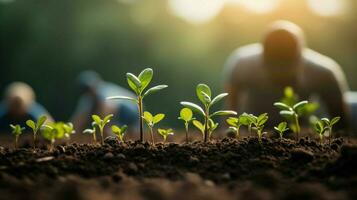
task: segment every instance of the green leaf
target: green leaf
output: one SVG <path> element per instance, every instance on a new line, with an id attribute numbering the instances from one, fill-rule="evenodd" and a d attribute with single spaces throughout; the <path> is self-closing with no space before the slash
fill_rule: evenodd
<path id="1" fill-rule="evenodd" d="M 197 96 L 202 103 L 205 104 L 206 100 L 202 92 L 203 92 L 209 96 L 211 99 L 211 89 L 205 84 L 198 84 L 196 88 L 196 92 Z"/>
<path id="2" fill-rule="evenodd" d="M 37 127 L 36 126 L 35 122 L 32 120 L 27 120 L 26 122 L 27 126 L 28 126 L 35 132 Z"/>
<path id="3" fill-rule="evenodd" d="M 111 119 L 112 119 L 114 115 L 112 114 L 107 115 L 103 120 L 104 125 L 105 124 L 109 123 Z"/>
<path id="4" fill-rule="evenodd" d="M 180 118 L 185 121 L 188 122 L 192 120 L 193 114 L 191 109 L 187 108 L 182 108 L 180 112 Z"/>
<path id="5" fill-rule="evenodd" d="M 100 125 L 102 122 L 101 118 L 97 115 L 92 115 L 92 118 L 94 122 L 98 125 Z"/>
<path id="6" fill-rule="evenodd" d="M 232 126 L 235 127 L 238 125 L 239 119 L 235 117 L 228 117 L 230 118 L 226 119 L 227 124 Z"/>
<path id="7" fill-rule="evenodd" d="M 262 113 L 264 114 L 260 114 L 257 119 L 258 123 L 259 122 L 267 118 L 267 113 Z"/>
<path id="8" fill-rule="evenodd" d="M 85 129 L 83 132 L 83 133 L 88 134 L 94 134 L 95 133 L 95 129 Z"/>
<path id="9" fill-rule="evenodd" d="M 127 77 L 127 81 L 130 87 L 136 92 L 140 92 L 141 87 L 141 83 L 139 79 L 133 74 L 131 73 L 127 73 L 126 76 Z"/>
<path id="10" fill-rule="evenodd" d="M 121 129 L 117 126 L 116 125 L 112 125 L 111 128 L 113 133 L 116 134 L 121 133 Z"/>
<path id="11" fill-rule="evenodd" d="M 293 106 L 293 110 L 295 110 L 295 111 L 302 108 L 309 103 L 307 102 L 309 101 L 303 101 L 299 102 Z"/>
<path id="12" fill-rule="evenodd" d="M 280 124 L 279 122 L 278 128 L 281 132 L 282 131 L 286 130 L 287 126 L 287 122 L 281 122 Z"/>
<path id="13" fill-rule="evenodd" d="M 121 128 L 121 131 L 123 135 L 126 131 L 127 131 L 128 127 L 127 125 L 123 125 Z"/>
<path id="14" fill-rule="evenodd" d="M 341 118 L 342 117 L 334 117 L 331 121 L 331 126 L 332 126 L 338 122 Z"/>
<path id="15" fill-rule="evenodd" d="M 279 108 L 280 109 L 285 110 L 289 110 L 290 108 L 291 107 L 281 102 L 277 102 L 273 104 L 275 106 Z"/>
<path id="16" fill-rule="evenodd" d="M 230 110 L 220 110 L 222 111 L 217 111 L 210 115 L 210 117 L 218 116 L 231 115 L 237 115 L 237 112 Z"/>
<path id="17" fill-rule="evenodd" d="M 129 100 L 135 103 L 138 103 L 138 100 L 131 97 L 123 96 L 113 96 L 105 98 L 108 100 Z"/>
<path id="18" fill-rule="evenodd" d="M 220 101 L 221 100 L 229 94 L 227 93 L 223 93 L 218 95 L 211 101 L 211 105 L 213 105 Z"/>
<path id="19" fill-rule="evenodd" d="M 153 121 L 153 117 L 151 113 L 146 111 L 145 111 L 143 115 L 143 116 L 147 123 L 152 123 Z"/>
<path id="20" fill-rule="evenodd" d="M 200 130 L 203 135 L 204 133 L 204 126 L 201 122 L 197 120 L 193 120 L 193 122 L 192 122 L 195 127 Z"/>
<path id="21" fill-rule="evenodd" d="M 327 118 L 323 118 L 320 120 L 326 124 L 326 125 L 330 125 L 330 120 Z"/>
<path id="22" fill-rule="evenodd" d="M 164 119 L 165 116 L 166 115 L 161 113 L 156 115 L 153 117 L 153 123 L 155 124 L 159 122 L 163 119 Z"/>
<path id="23" fill-rule="evenodd" d="M 157 85 L 159 86 L 155 86 L 149 89 L 144 93 L 143 98 L 147 96 L 148 95 L 150 95 L 158 91 L 168 87 L 167 85 Z"/>
<path id="24" fill-rule="evenodd" d="M 143 90 L 148 86 L 152 79 L 153 75 L 153 70 L 151 68 L 147 68 L 145 69 L 139 74 L 138 79 L 140 80 L 141 84 L 141 90 Z"/>
<path id="25" fill-rule="evenodd" d="M 205 116 L 205 112 L 204 111 L 201 107 L 196 104 L 189 102 L 180 102 L 180 104 L 191 109 L 192 110 L 197 112 L 203 116 Z"/>
<path id="26" fill-rule="evenodd" d="M 209 105 L 211 102 L 211 97 L 207 94 L 205 92 L 201 92 L 204 100 L 203 104 L 204 102 L 204 105 Z"/>
<path id="27" fill-rule="evenodd" d="M 296 114 L 292 111 L 282 110 L 281 112 L 280 110 L 280 115 L 282 115 L 284 117 L 292 117 Z"/>
<path id="28" fill-rule="evenodd" d="M 38 129 L 44 124 L 47 119 L 48 118 L 44 115 L 40 116 L 40 117 L 37 122 L 36 127 Z"/>
<path id="29" fill-rule="evenodd" d="M 247 126 L 248 125 L 252 123 L 253 121 L 252 116 L 246 113 L 244 113 L 240 115 L 239 118 L 239 122 L 242 124 Z"/>

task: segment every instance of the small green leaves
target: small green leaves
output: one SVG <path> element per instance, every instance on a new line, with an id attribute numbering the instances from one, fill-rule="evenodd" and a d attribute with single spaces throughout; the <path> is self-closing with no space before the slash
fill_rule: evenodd
<path id="1" fill-rule="evenodd" d="M 314 126 L 314 129 L 318 134 L 323 135 L 326 129 L 324 126 L 322 121 L 317 120 Z"/>
<path id="2" fill-rule="evenodd" d="M 101 129 L 103 129 L 106 124 L 110 122 L 110 121 L 113 117 L 113 114 L 110 114 L 106 116 L 102 119 L 97 115 L 92 115 L 92 118 L 94 122 L 94 125 L 96 125 Z"/>
<path id="3" fill-rule="evenodd" d="M 205 128 L 203 124 L 199 121 L 197 120 L 193 120 L 193 122 L 192 122 L 195 127 L 200 130 L 200 131 L 203 135 L 204 133 L 205 129 L 204 131 Z"/>
<path id="4" fill-rule="evenodd" d="M 26 125 L 30 127 L 33 131 L 34 134 L 38 134 L 37 133 L 46 120 L 48 118 L 44 115 L 43 115 L 37 120 L 36 124 L 33 120 L 28 120 L 26 121 Z"/>
<path id="5" fill-rule="evenodd" d="M 159 127 L 158 132 L 163 138 L 164 140 L 165 143 L 166 141 L 166 140 L 169 135 L 174 135 L 173 129 L 160 129 Z"/>
<path id="6" fill-rule="evenodd" d="M 27 120 L 26 122 L 27 126 L 29 126 L 35 133 L 36 129 L 36 125 L 34 121 L 32 120 Z"/>
<path id="7" fill-rule="evenodd" d="M 63 124 L 64 134 L 66 138 L 70 138 L 71 133 L 72 134 L 75 134 L 75 132 L 73 124 L 70 122 L 69 123 Z"/>
<path id="8" fill-rule="evenodd" d="M 138 103 L 138 100 L 135 99 L 130 97 L 122 96 L 113 96 L 105 98 L 108 100 L 127 100 L 131 101 L 135 103 Z"/>
<path id="9" fill-rule="evenodd" d="M 149 127 L 152 127 L 163 119 L 164 119 L 165 115 L 161 113 L 157 114 L 153 116 L 150 112 L 145 111 L 143 117 L 145 121 Z"/>
<path id="10" fill-rule="evenodd" d="M 95 134 L 96 130 L 95 132 L 95 127 L 91 128 L 93 129 L 87 129 L 83 130 L 83 133 L 88 134 Z"/>
<path id="11" fill-rule="evenodd" d="M 114 125 L 111 128 L 113 133 L 117 136 L 120 141 L 123 142 L 124 135 L 128 127 L 125 125 L 124 125 L 121 127 Z"/>
<path id="12" fill-rule="evenodd" d="M 275 106 L 279 108 L 279 109 L 286 110 L 290 110 L 291 107 L 284 103 L 280 102 L 277 102 L 273 104 Z"/>
<path id="13" fill-rule="evenodd" d="M 139 75 L 138 79 L 140 80 L 141 84 L 141 90 L 143 90 L 148 86 L 151 81 L 153 77 L 153 70 L 151 68 L 147 68 L 143 70 Z"/>
<path id="14" fill-rule="evenodd" d="M 196 104 L 189 102 L 181 102 L 180 104 L 186 107 L 191 109 L 192 110 L 197 112 L 203 116 L 205 116 L 205 112 L 201 107 Z"/>
<path id="15" fill-rule="evenodd" d="M 185 121 L 185 122 L 189 122 L 191 121 L 193 117 L 193 113 L 191 109 L 187 108 L 182 108 L 180 112 L 180 116 L 179 119 L 181 119 Z"/>
<path id="16" fill-rule="evenodd" d="M 157 85 L 159 86 L 155 86 L 149 89 L 144 93 L 143 98 L 147 96 L 157 92 L 158 91 L 159 91 L 168 87 L 167 85 Z"/>
<path id="17" fill-rule="evenodd" d="M 330 125 L 332 126 L 336 124 L 340 119 L 342 117 L 334 117 L 331 121 Z"/>
<path id="18" fill-rule="evenodd" d="M 297 110 L 301 109 L 308 104 L 308 101 L 302 101 L 297 103 L 293 106 L 293 110 L 297 111 Z"/>
<path id="19" fill-rule="evenodd" d="M 228 96 L 228 93 L 223 93 L 218 95 L 214 98 L 213 99 L 211 102 L 211 105 L 213 105 L 220 101 L 225 97 Z"/>
<path id="20" fill-rule="evenodd" d="M 282 122 L 276 127 L 273 128 L 279 133 L 280 137 L 281 140 L 283 137 L 284 132 L 288 131 L 289 129 L 287 126 L 287 122 Z"/>
<path id="21" fill-rule="evenodd" d="M 15 124 L 17 125 L 10 124 L 10 126 L 12 130 L 12 135 L 13 133 L 16 137 L 17 136 L 21 135 L 24 130 L 25 130 L 25 128 L 20 126 L 19 124 Z"/>
<path id="22" fill-rule="evenodd" d="M 210 101 L 211 97 L 211 89 L 205 84 L 198 84 L 196 88 L 196 92 L 197 96 L 199 99 L 203 104 L 207 104 L 208 100 Z"/>
<path id="23" fill-rule="evenodd" d="M 222 111 L 217 111 L 210 115 L 210 118 L 215 116 L 219 116 L 232 115 L 237 115 L 237 112 L 229 110 L 220 110 Z"/>
<path id="24" fill-rule="evenodd" d="M 131 73 L 127 73 L 126 75 L 127 79 L 127 81 L 129 85 L 136 93 L 140 93 L 141 85 L 141 83 L 139 79 L 135 75 Z"/>

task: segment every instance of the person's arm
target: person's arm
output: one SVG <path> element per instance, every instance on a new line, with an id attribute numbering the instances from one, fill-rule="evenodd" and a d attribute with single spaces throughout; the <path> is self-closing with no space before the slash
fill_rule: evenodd
<path id="1" fill-rule="evenodd" d="M 338 116 L 342 117 L 340 121 L 336 126 L 341 129 L 348 129 L 350 124 L 350 119 L 351 114 L 344 95 L 348 88 L 347 82 L 345 76 L 340 67 L 337 63 L 333 63 L 330 69 L 323 78 L 323 82 L 322 82 L 320 87 L 321 93 L 321 98 L 325 103 L 327 107 L 329 114 L 331 118 Z"/>

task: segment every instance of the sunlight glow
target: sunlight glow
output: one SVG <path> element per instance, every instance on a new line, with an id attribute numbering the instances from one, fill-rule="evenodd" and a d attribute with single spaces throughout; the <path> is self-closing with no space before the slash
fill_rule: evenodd
<path id="1" fill-rule="evenodd" d="M 272 11 L 276 8 L 277 8 L 280 2 L 280 0 L 240 0 L 240 3 L 247 9 L 258 14 L 263 14 L 268 13 Z"/>
<path id="2" fill-rule="evenodd" d="M 308 0 L 308 5 L 311 10 L 315 13 L 322 16 L 335 16 L 344 13 L 347 7 L 347 1 L 345 0 Z"/>
<path id="3" fill-rule="evenodd" d="M 217 15 L 218 15 L 222 8 L 223 8 L 225 1 L 223 0 L 169 0 L 168 3 L 169 3 L 169 7 L 172 13 L 177 16 L 189 22 L 196 24 L 200 24 L 205 23 L 211 20 Z"/>

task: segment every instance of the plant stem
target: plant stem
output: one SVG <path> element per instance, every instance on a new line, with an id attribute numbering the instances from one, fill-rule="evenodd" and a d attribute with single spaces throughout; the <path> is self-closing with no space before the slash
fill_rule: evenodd
<path id="1" fill-rule="evenodd" d="M 204 142 L 206 143 L 208 139 L 208 130 L 209 116 L 208 117 L 209 113 L 209 109 L 207 107 L 206 109 L 205 116 L 205 120 L 204 135 Z"/>
<path id="2" fill-rule="evenodd" d="M 138 102 L 139 114 L 140 130 L 140 141 L 142 142 L 144 141 L 143 136 L 143 113 L 142 102 L 142 98 L 140 97 L 138 97 Z"/>
<path id="3" fill-rule="evenodd" d="M 295 115 L 294 119 L 295 117 L 296 131 L 296 139 L 298 142 L 299 138 L 300 128 L 298 117 L 296 113 Z"/>
<path id="4" fill-rule="evenodd" d="M 240 133 L 240 126 L 238 126 L 237 129 L 236 136 L 239 141 Z"/>
<path id="5" fill-rule="evenodd" d="M 15 138 L 15 149 L 19 148 L 18 147 L 18 135 L 16 135 Z"/>
<path id="6" fill-rule="evenodd" d="M 155 143 L 153 133 L 153 128 L 151 127 L 149 127 L 151 136 L 152 143 L 154 146 Z"/>
<path id="7" fill-rule="evenodd" d="M 97 143 L 96 134 L 94 131 L 93 136 L 93 140 L 95 144 Z"/>
<path id="8" fill-rule="evenodd" d="M 100 127 L 101 140 L 101 144 L 104 145 L 104 139 L 103 138 L 104 132 L 102 127 Z"/>
<path id="9" fill-rule="evenodd" d="M 33 139 L 33 149 L 37 148 L 36 147 L 36 140 L 37 136 L 36 138 L 37 134 L 35 133 L 34 132 Z"/>
<path id="10" fill-rule="evenodd" d="M 185 125 L 186 135 L 186 143 L 190 142 L 188 140 L 188 124 L 186 121 Z"/>
<path id="11" fill-rule="evenodd" d="M 250 136 L 252 136 L 251 129 L 251 124 L 249 124 L 248 127 L 248 131 Z"/>
<path id="12" fill-rule="evenodd" d="M 331 128 L 327 129 L 329 130 L 329 144 L 331 144 L 331 139 L 332 135 L 331 135 L 332 133 L 332 129 Z"/>

